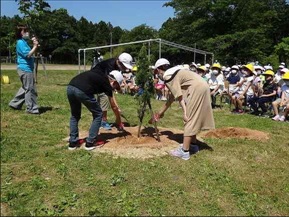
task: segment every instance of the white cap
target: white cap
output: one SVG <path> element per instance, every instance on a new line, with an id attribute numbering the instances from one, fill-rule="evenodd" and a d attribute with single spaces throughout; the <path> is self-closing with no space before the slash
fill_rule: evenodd
<path id="1" fill-rule="evenodd" d="M 284 67 L 285 68 L 283 68 L 279 71 L 285 73 L 289 72 L 289 69 Z"/>
<path id="2" fill-rule="evenodd" d="M 239 66 L 237 65 L 233 65 L 231 68 L 231 70 L 234 69 L 239 70 Z"/>
<path id="3" fill-rule="evenodd" d="M 117 70 L 114 70 L 109 73 L 109 77 L 117 81 L 119 85 L 120 87 L 122 83 L 124 78 L 123 77 L 122 73 L 121 72 Z"/>
<path id="4" fill-rule="evenodd" d="M 208 70 L 210 68 L 210 64 L 206 63 L 208 64 L 205 64 L 205 66 Z"/>
<path id="5" fill-rule="evenodd" d="M 167 59 L 163 58 L 161 58 L 157 60 L 154 67 L 155 67 L 155 69 L 163 65 L 170 65 L 170 63 Z"/>
<path id="6" fill-rule="evenodd" d="M 198 67 L 196 63 L 194 62 L 192 62 L 190 66 L 190 67 L 194 67 L 197 68 Z"/>
<path id="7" fill-rule="evenodd" d="M 264 68 L 262 66 L 258 65 L 256 65 L 255 67 L 254 65 L 254 70 L 259 70 L 257 69 L 264 71 Z"/>
<path id="8" fill-rule="evenodd" d="M 272 70 L 273 72 L 273 67 L 270 65 L 265 65 L 264 67 L 265 71 L 268 70 Z"/>
<path id="9" fill-rule="evenodd" d="M 230 72 L 231 68 L 229 67 L 227 67 L 224 71 L 226 72 Z"/>
<path id="10" fill-rule="evenodd" d="M 132 63 L 133 59 L 131 55 L 127 53 L 123 53 L 121 54 L 120 54 L 118 58 L 120 62 L 122 62 L 124 66 L 128 69 L 132 69 L 133 68 Z"/>

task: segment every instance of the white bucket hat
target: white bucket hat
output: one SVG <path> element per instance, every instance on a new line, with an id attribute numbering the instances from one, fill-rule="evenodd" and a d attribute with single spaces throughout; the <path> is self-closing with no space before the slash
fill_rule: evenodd
<path id="1" fill-rule="evenodd" d="M 123 53 L 121 54 L 120 54 L 118 58 L 121 63 L 122 61 L 122 63 L 127 69 L 131 69 L 133 68 L 132 63 L 133 59 L 131 55 L 127 53 Z"/>

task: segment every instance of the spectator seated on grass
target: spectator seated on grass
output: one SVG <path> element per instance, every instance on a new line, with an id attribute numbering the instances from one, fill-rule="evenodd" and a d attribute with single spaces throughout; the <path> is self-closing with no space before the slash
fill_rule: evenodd
<path id="1" fill-rule="evenodd" d="M 272 103 L 272 102 L 275 98 L 277 91 L 277 86 L 274 81 L 274 72 L 271 70 L 268 70 L 262 74 L 265 76 L 265 82 L 262 89 L 264 89 L 262 91 L 258 92 L 258 95 L 254 95 L 252 98 L 248 99 L 248 102 L 253 110 L 252 114 L 259 115 L 258 107 L 259 108 L 260 106 L 261 110 L 261 116 L 265 116 L 268 109 L 265 104 L 268 103 Z"/>
<path id="2" fill-rule="evenodd" d="M 224 95 L 225 93 L 229 96 L 230 102 L 232 102 L 232 98 L 235 93 L 237 93 L 237 92 L 239 88 L 237 85 L 241 78 L 239 74 L 239 67 L 237 65 L 233 65 L 230 69 L 230 71 L 227 75 L 225 83 L 228 83 L 228 88 L 225 88 L 223 92 Z"/>
<path id="3" fill-rule="evenodd" d="M 212 108 L 215 108 L 216 106 L 216 96 L 222 93 L 224 89 L 224 77 L 222 73 L 221 72 L 221 67 L 220 63 L 214 63 L 212 66 L 212 72 L 210 78 L 208 79 L 209 89 L 210 87 L 211 98 L 211 102 Z"/>
<path id="4" fill-rule="evenodd" d="M 230 72 L 226 78 L 227 82 L 228 80 L 229 87 L 227 91 L 230 95 L 231 94 L 238 90 L 238 88 L 237 84 L 240 80 L 241 78 L 239 72 L 239 67 L 237 65 L 233 65 L 231 68 Z"/>
<path id="5" fill-rule="evenodd" d="M 272 119 L 276 121 L 285 121 L 288 115 L 289 107 L 289 72 L 287 72 L 282 76 L 283 84 L 281 88 L 282 91 L 281 98 L 277 98 L 272 104 L 275 116 Z M 279 109 L 280 109 L 282 113 L 284 110 L 284 115 L 282 115 L 279 113 Z"/>
<path id="6" fill-rule="evenodd" d="M 284 79 L 283 81 L 282 77 L 285 73 L 289 72 L 289 69 L 287 68 L 282 68 L 279 72 L 279 73 L 281 77 L 280 79 L 279 77 L 275 75 L 274 81 L 277 85 L 277 94 L 280 99 L 281 97 L 281 92 L 282 92 L 281 88 L 284 83 Z"/>
<path id="7" fill-rule="evenodd" d="M 274 77 L 275 83 L 277 83 L 281 80 L 284 73 L 284 70 L 283 69 L 287 68 L 285 67 L 285 63 L 281 63 L 278 68 L 275 74 L 275 79 Z"/>
<path id="8" fill-rule="evenodd" d="M 253 64 L 248 64 L 241 67 L 242 68 L 241 71 L 243 76 L 237 84 L 237 85 L 239 88 L 232 97 L 232 103 L 234 104 L 235 108 L 233 111 L 233 113 L 240 114 L 244 113 L 243 104 L 245 104 L 246 105 L 249 99 L 254 96 L 254 92 L 252 88 L 252 85 L 254 80 L 256 76 L 256 72 L 255 72 Z"/>

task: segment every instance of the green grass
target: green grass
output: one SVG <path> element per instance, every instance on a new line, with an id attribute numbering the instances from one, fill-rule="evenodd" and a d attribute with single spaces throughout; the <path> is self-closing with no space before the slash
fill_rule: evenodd
<path id="1" fill-rule="evenodd" d="M 113 216 L 190 215 L 199 215 L 203 216 L 212 215 L 252 215 L 256 216 L 289 215 L 289 123 L 275 122 L 265 118 L 258 118 L 247 114 L 241 115 L 232 115 L 227 107 L 214 111 L 216 127 L 244 127 L 270 133 L 270 139 L 264 142 L 242 139 L 205 139 L 206 143 L 212 147 L 214 151 L 204 150 L 192 156 L 189 162 L 167 156 L 143 160 L 138 159 L 114 158 L 108 154 L 97 154 L 83 150 L 68 151 L 66 142 L 62 140 L 69 135 L 69 120 L 70 112 L 68 102 L 66 98 L 66 85 L 78 71 L 48 71 L 46 78 L 41 70 L 39 74 L 37 87 L 39 95 L 38 101 L 40 106 L 48 108 L 46 112 L 38 116 L 25 114 L 25 110 L 19 111 L 11 110 L 7 105 L 13 97 L 20 85 L 17 73 L 12 70 L 3 70 L 1 75 L 8 75 L 12 83 L 5 85 L 1 84 L 1 215 L 28 216 L 85 216 L 90 215 Z M 136 102 L 130 95 L 116 95 L 124 115 L 128 118 L 131 125 L 138 125 Z M 182 115 L 178 105 L 174 103 L 159 124 L 160 127 L 182 129 Z M 80 129 L 87 130 L 91 122 L 91 114 L 84 108 L 80 125 Z M 153 109 L 157 110 L 164 102 L 152 100 Z M 114 122 L 113 113 L 109 111 L 110 122 Z M 146 115 L 144 122 L 145 124 L 150 116 Z"/>

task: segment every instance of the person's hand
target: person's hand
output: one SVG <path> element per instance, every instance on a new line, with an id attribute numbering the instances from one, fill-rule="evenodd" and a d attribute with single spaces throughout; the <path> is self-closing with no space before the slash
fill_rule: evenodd
<path id="1" fill-rule="evenodd" d="M 183 120 L 185 123 L 188 122 L 189 119 L 188 118 L 184 113 L 183 118 Z"/>
<path id="2" fill-rule="evenodd" d="M 39 43 L 36 37 L 34 37 L 32 38 L 33 44 L 33 46 L 37 46 L 35 47 L 39 46 Z"/>
<path id="3" fill-rule="evenodd" d="M 163 113 L 162 115 L 158 113 L 155 113 L 151 119 L 149 120 L 149 124 L 151 124 L 155 122 L 159 122 L 157 121 L 161 120 L 159 119 L 163 117 Z"/>

